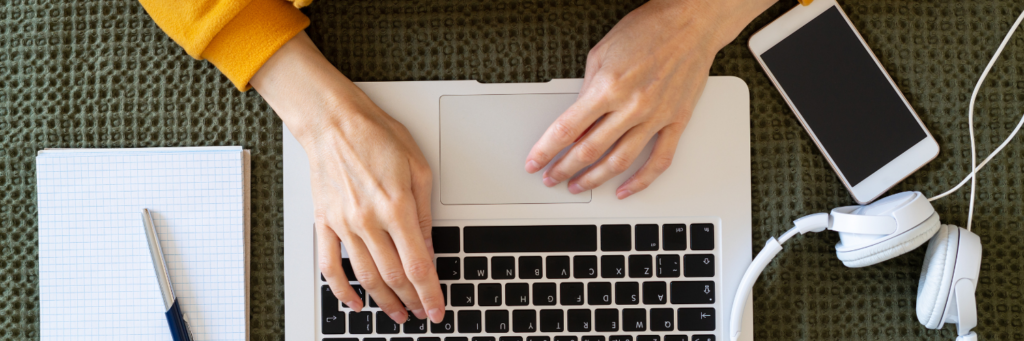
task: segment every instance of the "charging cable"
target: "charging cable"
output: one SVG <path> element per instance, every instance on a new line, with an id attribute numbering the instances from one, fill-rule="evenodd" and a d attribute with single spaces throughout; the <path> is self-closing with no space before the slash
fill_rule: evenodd
<path id="1" fill-rule="evenodd" d="M 970 100 L 968 120 L 971 145 L 971 158 L 972 172 L 968 175 L 957 185 L 953 188 L 943 193 L 928 199 L 930 201 L 934 201 L 942 198 L 958 190 L 965 184 L 967 180 L 971 180 L 971 190 L 967 223 L 965 228 L 970 232 L 972 223 L 976 184 L 976 174 L 981 169 L 1015 137 L 1024 123 L 1024 116 L 1008 137 L 985 159 L 979 164 L 977 164 L 976 155 L 976 150 L 973 121 L 975 102 L 979 91 L 992 67 L 999 57 L 1012 36 L 1024 19 L 1024 11 L 1018 17 L 1004 38 L 990 61 L 981 75 L 974 89 Z"/>

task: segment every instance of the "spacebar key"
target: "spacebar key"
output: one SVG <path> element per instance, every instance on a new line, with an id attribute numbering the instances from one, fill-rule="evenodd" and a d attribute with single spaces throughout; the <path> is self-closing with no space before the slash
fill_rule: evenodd
<path id="1" fill-rule="evenodd" d="M 543 226 L 468 226 L 464 228 L 464 249 L 466 253 L 515 252 L 570 252 L 597 251 L 597 225 L 545 225 Z"/>

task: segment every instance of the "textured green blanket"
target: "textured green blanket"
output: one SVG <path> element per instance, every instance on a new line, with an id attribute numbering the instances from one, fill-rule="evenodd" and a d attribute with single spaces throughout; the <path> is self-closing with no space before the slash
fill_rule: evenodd
<path id="1" fill-rule="evenodd" d="M 240 145 L 252 149 L 252 340 L 283 340 L 282 179 L 280 121 L 255 92 L 239 93 L 209 63 L 194 61 L 161 32 L 135 1 L 78 1 L 0 0 L 0 340 L 38 340 L 38 289 L 34 154 L 42 148 Z M 357 81 L 472 79 L 488 82 L 531 82 L 583 76 L 586 52 L 623 16 L 642 1 L 341 1 L 319 0 L 306 11 L 314 21 L 308 32 L 320 48 L 345 74 Z M 948 189 L 968 173 L 970 157 L 966 114 L 970 91 L 996 46 L 1024 4 L 1018 0 L 847 1 L 841 3 L 943 148 L 937 159 L 893 190 L 919 190 L 932 195 Z M 847 270 L 834 256 L 835 234 L 799 236 L 767 270 L 755 289 L 755 334 L 758 339 L 857 340 L 953 340 L 954 328 L 929 331 L 917 323 L 914 310 L 923 249 L 873 267 Z M 718 55 L 712 74 L 739 76 L 750 85 L 754 252 L 759 251 L 766 239 L 787 229 L 792 219 L 853 201 L 746 48 L 748 36 L 796 3 L 787 0 L 770 9 Z M 1024 256 L 1022 252 L 1024 201 L 1024 138 L 1018 138 L 980 176 L 974 231 L 981 236 L 985 251 L 978 290 L 979 334 L 982 340 L 1024 340 Z M 1009 133 L 1024 110 L 1024 32 L 1019 32 L 987 81 L 978 102 L 976 125 L 981 156 L 986 155 Z M 944 222 L 961 225 L 966 221 L 967 190 L 935 203 Z"/>

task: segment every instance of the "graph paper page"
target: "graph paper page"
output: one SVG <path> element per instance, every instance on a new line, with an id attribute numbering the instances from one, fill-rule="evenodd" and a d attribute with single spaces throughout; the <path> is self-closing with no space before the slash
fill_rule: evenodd
<path id="1" fill-rule="evenodd" d="M 242 150 L 237 147 L 188 148 L 80 150 L 67 149 L 42 151 L 37 157 L 39 228 L 40 335 L 42 341 L 74 340 L 172 340 L 143 227 L 141 212 L 146 207 L 152 212 L 178 302 L 190 321 L 196 340 L 246 340 L 247 328 L 245 233 Z"/>

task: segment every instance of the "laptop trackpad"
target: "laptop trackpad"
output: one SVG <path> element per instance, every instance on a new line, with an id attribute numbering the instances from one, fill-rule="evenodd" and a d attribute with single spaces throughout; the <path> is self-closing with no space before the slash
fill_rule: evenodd
<path id="1" fill-rule="evenodd" d="M 473 95 L 441 96 L 440 101 L 440 192 L 442 204 L 450 205 L 465 204 L 524 204 L 547 203 L 585 203 L 591 201 L 591 190 L 574 195 L 567 191 L 567 181 L 548 189 L 542 182 L 543 170 L 529 175 L 524 169 L 525 159 L 533 145 L 537 142 L 549 125 L 577 99 L 577 93 L 561 94 Z"/>

